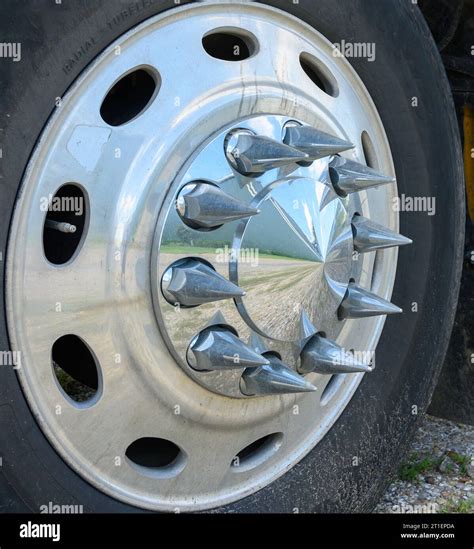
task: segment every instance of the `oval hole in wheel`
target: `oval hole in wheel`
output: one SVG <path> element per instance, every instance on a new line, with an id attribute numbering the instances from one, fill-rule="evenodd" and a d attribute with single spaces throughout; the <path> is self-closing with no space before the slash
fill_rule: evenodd
<path id="1" fill-rule="evenodd" d="M 112 87 L 108 92 L 103 101 L 100 110 L 101 117 L 108 124 L 112 126 L 120 126 L 134 119 L 146 110 L 158 93 L 161 83 L 161 79 L 156 70 L 148 67 L 142 67 L 129 72 L 121 77 Z"/>
<path id="2" fill-rule="evenodd" d="M 161 438 L 149 437 L 145 437 L 136 440 L 128 446 L 125 454 L 129 462 L 136 470 L 145 475 L 160 478 L 168 478 L 177 475 L 184 467 L 186 463 L 186 455 L 176 444 L 169 440 Z"/>
<path id="3" fill-rule="evenodd" d="M 367 166 L 374 169 L 379 169 L 378 161 L 375 149 L 372 140 L 367 132 L 363 131 L 361 135 L 361 141 L 364 155 Z"/>
<path id="4" fill-rule="evenodd" d="M 205 35 L 201 41 L 205 50 L 211 57 L 226 61 L 242 61 L 251 57 L 258 51 L 258 43 L 256 38 L 248 32 L 235 28 L 224 28 L 220 29 L 216 29 Z"/>
<path id="5" fill-rule="evenodd" d="M 276 453 L 281 446 L 283 439 L 283 433 L 274 433 L 265 436 L 255 441 L 244 448 L 233 458 L 231 465 L 232 470 L 235 472 L 244 472 L 259 466 Z"/>
<path id="6" fill-rule="evenodd" d="M 47 211 L 43 228 L 43 248 L 45 256 L 49 262 L 58 265 L 62 265 L 70 261 L 78 252 L 85 238 L 89 217 L 87 196 L 84 191 L 76 184 L 69 183 L 60 187 L 53 197 L 43 197 L 42 209 Z"/>
<path id="7" fill-rule="evenodd" d="M 330 402 L 337 392 L 341 386 L 345 378 L 345 374 L 334 374 L 329 381 L 323 391 L 320 401 L 321 406 L 326 406 Z"/>
<path id="8" fill-rule="evenodd" d="M 328 95 L 333 97 L 337 97 L 339 93 L 337 82 L 335 78 L 326 66 L 322 62 L 312 55 L 308 53 L 302 53 L 300 56 L 300 63 L 302 68 L 306 74 L 312 81 L 315 85 Z"/>
<path id="9" fill-rule="evenodd" d="M 61 337 L 54 342 L 52 349 L 52 364 L 55 377 L 64 394 L 81 407 L 88 407 L 97 401 L 100 395 L 102 383 L 100 368 L 97 360 L 89 346 L 83 340 L 77 336 L 72 334 L 68 334 Z"/>

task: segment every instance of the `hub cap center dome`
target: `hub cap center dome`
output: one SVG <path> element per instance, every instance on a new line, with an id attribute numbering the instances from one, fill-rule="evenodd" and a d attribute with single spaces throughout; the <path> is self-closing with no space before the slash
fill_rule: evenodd
<path id="1" fill-rule="evenodd" d="M 258 332 L 267 337 L 283 341 L 294 341 L 298 339 L 301 315 L 305 314 L 316 328 L 320 329 L 335 321 L 336 312 L 349 283 L 353 248 L 351 224 L 344 203 L 325 182 L 310 178 L 297 177 L 282 179 L 267 187 L 255 198 L 253 205 L 260 210 L 259 215 L 244 220 L 237 231 L 234 241 L 231 271 L 236 282 L 247 294 L 237 300 L 239 310 L 246 321 Z"/>

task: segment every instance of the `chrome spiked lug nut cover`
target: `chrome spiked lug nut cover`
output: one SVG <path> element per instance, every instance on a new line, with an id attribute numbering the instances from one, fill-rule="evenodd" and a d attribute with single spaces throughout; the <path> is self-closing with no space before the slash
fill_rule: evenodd
<path id="1" fill-rule="evenodd" d="M 228 328 L 220 326 L 206 328 L 192 340 L 187 356 L 189 364 L 196 370 L 206 371 L 255 367 L 269 364 L 269 361 L 249 347 L 243 342 Z"/>
<path id="2" fill-rule="evenodd" d="M 388 177 L 379 173 L 371 168 L 362 164 L 337 156 L 331 162 L 329 166 L 330 177 L 333 185 L 337 192 L 343 196 L 388 184 L 394 183 L 396 180 L 392 177 Z"/>
<path id="3" fill-rule="evenodd" d="M 307 381 L 303 377 L 287 366 L 276 356 L 266 355 L 270 363 L 256 368 L 250 368 L 245 370 L 242 376 L 241 387 L 243 393 L 249 396 L 283 394 L 307 392 L 311 392 L 316 391 L 316 387 Z"/>
<path id="4" fill-rule="evenodd" d="M 304 374 L 314 372 L 330 375 L 344 373 L 370 372 L 372 369 L 371 365 L 364 364 L 356 360 L 352 354 L 346 351 L 334 342 L 318 334 L 317 334 L 306 344 L 301 354 L 301 364 L 299 371 Z"/>
<path id="5" fill-rule="evenodd" d="M 182 219 L 192 227 L 210 229 L 218 227 L 229 222 L 258 214 L 258 210 L 250 207 L 246 204 L 239 201 L 222 191 L 218 186 L 204 182 L 188 183 L 181 191 L 177 200 L 177 209 Z"/>
<path id="6" fill-rule="evenodd" d="M 186 259 L 177 262 L 170 266 L 165 272 L 162 279 L 162 291 L 165 298 L 170 304 L 178 304 L 185 307 L 192 307 L 216 301 L 238 297 L 241 297 L 246 293 L 237 286 L 220 275 L 213 269 L 205 263 L 201 261 L 193 259 Z"/>
<path id="7" fill-rule="evenodd" d="M 348 288 L 345 296 L 339 309 L 339 314 L 340 318 L 364 318 L 372 316 L 396 314 L 403 313 L 402 309 L 377 295 L 369 291 L 359 287 L 352 282 Z"/>
<path id="8" fill-rule="evenodd" d="M 412 240 L 386 228 L 362 216 L 357 215 L 352 219 L 352 224 L 354 243 L 354 249 L 360 253 L 364 253 L 386 248 L 411 244 Z"/>
<path id="9" fill-rule="evenodd" d="M 353 144 L 349 142 L 330 135 L 314 128 L 293 123 L 286 126 L 283 142 L 287 145 L 306 153 L 311 161 L 317 160 L 355 148 Z"/>
<path id="10" fill-rule="evenodd" d="M 304 161 L 309 159 L 308 155 L 294 148 L 270 138 L 255 135 L 247 130 L 236 130 L 229 133 L 225 142 L 225 150 L 227 158 L 231 166 L 238 172 L 246 176 L 260 175 L 270 170 Z"/>
<path id="11" fill-rule="evenodd" d="M 192 162 L 177 184 L 160 237 L 158 276 L 162 282 L 158 310 L 168 337 L 169 346 L 189 376 L 205 387 L 219 394 L 236 398 L 249 398 L 267 395 L 315 392 L 318 375 L 369 373 L 373 367 L 358 361 L 338 343 L 345 319 L 389 314 L 401 311 L 395 305 L 351 282 L 361 277 L 363 266 L 370 272 L 370 254 L 363 255 L 356 263 L 355 253 L 406 244 L 409 240 L 355 213 L 363 210 L 358 192 L 395 181 L 363 165 L 337 155 L 353 149 L 352 143 L 302 123 L 282 117 L 257 116 L 252 120 L 221 131 Z"/>

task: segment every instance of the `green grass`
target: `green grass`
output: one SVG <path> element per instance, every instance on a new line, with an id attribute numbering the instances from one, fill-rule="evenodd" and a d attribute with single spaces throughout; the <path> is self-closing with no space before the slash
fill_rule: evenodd
<path id="1" fill-rule="evenodd" d="M 465 476 L 467 475 L 467 467 L 471 459 L 467 456 L 462 455 L 456 452 L 450 451 L 451 452 L 447 452 L 447 454 L 451 460 L 457 464 L 458 464 L 461 474 Z"/>
<path id="2" fill-rule="evenodd" d="M 474 498 L 471 498 L 467 500 L 452 500 L 440 508 L 440 513 L 474 513 Z"/>
<path id="3" fill-rule="evenodd" d="M 76 380 L 61 368 L 55 364 L 54 369 L 58 381 L 65 393 L 77 402 L 83 402 L 94 396 L 96 391 L 93 389 Z"/>
<path id="4" fill-rule="evenodd" d="M 414 453 L 409 457 L 408 461 L 401 466 L 399 472 L 399 478 L 404 481 L 413 482 L 417 480 L 420 475 L 428 472 L 432 472 L 436 471 L 443 459 L 443 457 L 439 458 L 423 457 L 416 453 Z M 453 451 L 450 451 L 445 454 L 452 460 L 453 464 L 447 464 L 447 473 L 454 473 L 454 463 L 459 466 L 459 471 L 462 476 L 467 476 L 467 468 L 470 461 L 470 458 Z"/>
<path id="5" fill-rule="evenodd" d="M 417 480 L 420 475 L 427 472 L 435 471 L 441 460 L 427 457 L 423 457 L 421 460 L 419 455 L 415 453 L 410 456 L 409 460 L 400 467 L 399 476 L 401 480 L 412 482 Z"/>
<path id="6" fill-rule="evenodd" d="M 160 251 L 163 253 L 178 254 L 182 254 L 190 251 L 191 248 L 194 254 L 216 254 L 216 247 L 206 247 L 198 246 L 194 247 L 188 246 L 190 247 L 185 247 L 174 245 L 163 245 Z"/>
<path id="7" fill-rule="evenodd" d="M 217 245 L 209 246 L 181 246 L 178 244 L 166 244 L 160 247 L 160 253 L 179 254 L 179 255 L 187 253 L 202 254 L 216 255 L 218 250 L 225 250 L 225 244 L 221 246 Z M 299 257 L 292 257 L 274 253 L 266 252 L 262 252 L 258 249 L 258 257 L 252 258 L 252 260 L 261 258 L 265 259 L 284 260 L 293 262 L 296 261 L 306 261 L 306 259 Z M 231 252 L 231 246 L 227 242 L 227 250 L 230 255 Z M 245 254 L 245 250 L 241 253 Z"/>

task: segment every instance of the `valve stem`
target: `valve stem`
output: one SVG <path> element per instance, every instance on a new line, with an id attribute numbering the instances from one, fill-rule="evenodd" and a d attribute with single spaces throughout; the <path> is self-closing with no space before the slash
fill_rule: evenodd
<path id="1" fill-rule="evenodd" d="M 67 233 L 72 234 L 76 232 L 77 228 L 75 225 L 68 223 L 64 222 L 60 222 L 48 219 L 47 219 L 45 223 L 46 227 L 55 230 L 59 231 L 63 233 Z"/>

